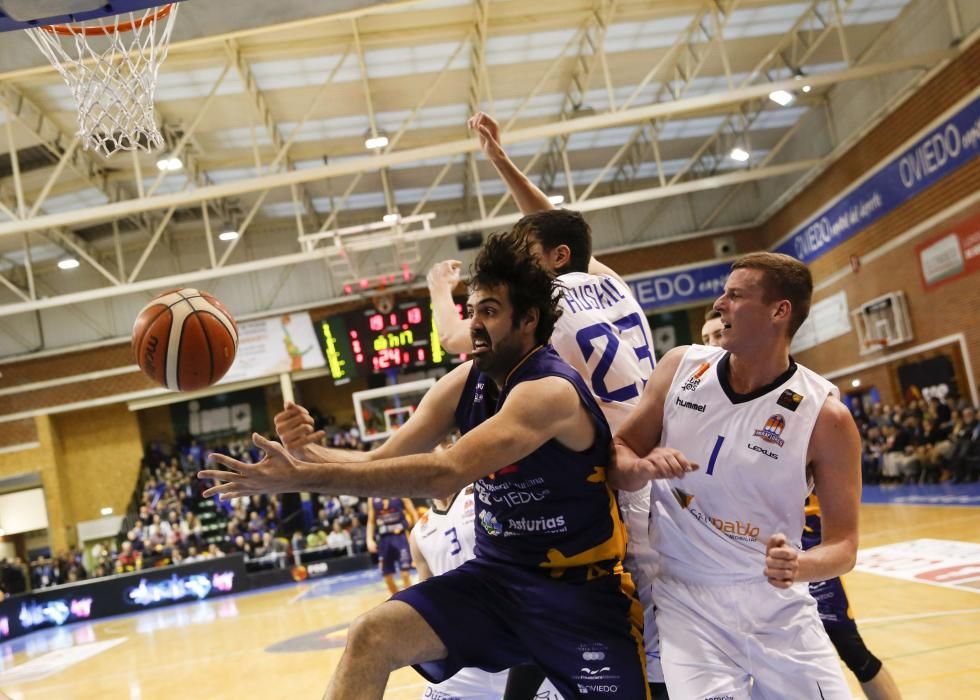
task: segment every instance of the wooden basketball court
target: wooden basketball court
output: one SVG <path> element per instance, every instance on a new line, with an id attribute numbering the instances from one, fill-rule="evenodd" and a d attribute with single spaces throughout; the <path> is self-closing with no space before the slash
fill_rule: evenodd
<path id="1" fill-rule="evenodd" d="M 163 609 L 36 633 L 0 646 L 0 687 L 15 700 L 148 700 L 178 698 L 319 698 L 341 654 L 346 625 L 358 615 L 387 598 L 386 588 L 372 575 L 360 574 Z M 907 699 L 931 700 L 938 697 L 980 697 L 980 588 L 965 583 L 961 589 L 903 580 L 856 571 L 845 579 L 862 633 L 872 651 L 885 661 Z M 980 508 L 878 504 L 862 506 L 862 549 L 925 538 L 980 543 Z M 394 700 L 420 699 L 425 685 L 412 670 L 394 673 L 385 697 Z M 848 674 L 855 697 L 862 697 L 854 679 Z"/>

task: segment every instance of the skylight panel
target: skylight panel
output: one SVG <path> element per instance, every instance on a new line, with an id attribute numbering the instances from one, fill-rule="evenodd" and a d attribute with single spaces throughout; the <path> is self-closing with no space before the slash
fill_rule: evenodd
<path id="1" fill-rule="evenodd" d="M 48 197 L 41 206 L 41 210 L 47 214 L 59 213 L 83 209 L 108 203 L 108 199 L 103 192 L 95 188 L 86 188 L 81 190 L 61 195 Z"/>
<path id="2" fill-rule="evenodd" d="M 534 61 L 554 61 L 562 49 L 577 32 L 573 29 L 563 29 L 550 31 L 489 37 L 485 48 L 485 61 L 489 65 L 521 64 Z M 574 57 L 575 48 L 571 47 L 565 56 Z"/>
<path id="3" fill-rule="evenodd" d="M 261 207 L 262 213 L 269 218 L 293 218 L 296 214 L 296 205 L 291 202 L 277 202 L 265 204 Z M 300 201 L 300 206 L 301 216 L 306 214 L 306 207 Z"/>
<path id="4" fill-rule="evenodd" d="M 249 66 L 259 88 L 263 91 L 304 87 L 321 87 L 342 58 L 342 53 L 323 56 L 315 56 L 282 60 L 256 61 Z M 332 83 L 342 83 L 360 80 L 360 70 L 356 59 L 349 54 L 344 64 L 333 77 Z"/>
<path id="5" fill-rule="evenodd" d="M 181 71 L 175 70 L 169 71 L 165 69 L 160 73 L 155 95 L 155 99 L 160 102 L 206 98 L 213 88 L 223 68 L 218 66 Z M 217 96 L 239 94 L 244 93 L 244 87 L 236 71 L 232 69 L 227 72 L 217 90 Z"/>
<path id="6" fill-rule="evenodd" d="M 459 42 L 443 42 L 445 43 L 428 44 L 366 51 L 364 58 L 368 76 L 372 79 L 441 72 L 447 60 L 459 46 Z M 470 53 L 464 45 L 449 66 L 449 70 L 463 70 L 469 67 Z"/>
<path id="7" fill-rule="evenodd" d="M 675 43 L 678 37 L 691 23 L 693 16 L 679 16 L 636 22 L 621 22 L 610 25 L 607 30 L 605 44 L 606 53 L 613 53 L 669 47 Z"/>

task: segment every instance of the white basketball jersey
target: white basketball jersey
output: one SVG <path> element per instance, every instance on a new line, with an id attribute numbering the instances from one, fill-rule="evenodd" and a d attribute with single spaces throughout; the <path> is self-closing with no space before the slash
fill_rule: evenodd
<path id="1" fill-rule="evenodd" d="M 552 336 L 551 343 L 560 356 L 580 373 L 589 385 L 613 432 L 618 430 L 639 398 L 655 364 L 651 332 L 644 312 L 625 285 L 612 277 L 573 272 L 557 277 L 564 288 L 561 303 L 562 312 Z"/>
<path id="2" fill-rule="evenodd" d="M 434 576 L 440 575 L 457 567 L 474 557 L 475 533 L 475 508 L 473 486 L 467 486 L 453 501 L 447 512 L 441 512 L 434 508 L 427 511 L 412 530 L 412 537 Z"/>
<path id="3" fill-rule="evenodd" d="M 650 538 L 660 557 L 661 573 L 694 582 L 730 584 L 739 580 L 764 580 L 765 545 L 770 536 L 781 531 L 799 548 L 804 524 L 804 501 L 810 490 L 806 470 L 808 445 L 818 414 L 828 396 L 837 394 L 834 385 L 804 367 L 794 364 L 772 384 L 746 395 L 736 395 L 727 384 L 727 351 L 693 344 L 685 354 L 674 377 L 664 407 L 663 431 L 660 445 L 677 449 L 701 468 L 679 479 L 655 480 L 651 483 L 652 516 Z"/>

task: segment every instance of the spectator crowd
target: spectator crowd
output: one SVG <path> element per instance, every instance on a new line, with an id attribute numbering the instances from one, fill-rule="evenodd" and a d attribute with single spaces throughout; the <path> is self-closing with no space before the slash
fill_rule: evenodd
<path id="1" fill-rule="evenodd" d="M 859 412 L 855 415 L 862 437 L 863 446 L 862 463 L 863 481 L 869 484 L 917 484 L 951 482 L 956 484 L 976 481 L 980 475 L 980 430 L 976 408 L 965 402 L 949 398 L 942 400 L 935 398 L 928 400 L 911 400 L 894 406 L 875 404 L 866 412 Z"/>
<path id="2" fill-rule="evenodd" d="M 98 577 L 208 559 L 240 552 L 251 562 L 285 567 L 294 553 L 311 550 L 348 554 L 366 551 L 366 500 L 348 496 L 312 495 L 310 501 L 302 503 L 298 516 L 285 523 L 281 497 L 264 495 L 229 502 L 201 499 L 204 487 L 194 475 L 204 466 L 208 452 L 222 452 L 252 464 L 262 457 L 249 438 L 242 438 L 205 447 L 194 439 L 181 448 L 153 443 L 145 452 L 134 501 L 119 538 L 92 546 L 87 553 L 76 547 L 52 557 L 41 556 L 26 565 L 20 560 L 0 561 L 0 596 L 24 591 L 28 582 L 32 590 Z M 331 437 L 331 444 L 349 449 L 364 449 L 356 430 L 340 430 Z"/>

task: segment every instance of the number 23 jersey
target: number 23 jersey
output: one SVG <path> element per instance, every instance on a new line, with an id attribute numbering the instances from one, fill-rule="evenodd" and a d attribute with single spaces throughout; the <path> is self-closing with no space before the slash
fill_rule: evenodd
<path id="1" fill-rule="evenodd" d="M 458 493 L 447 511 L 440 511 L 434 507 L 430 509 L 422 516 L 412 532 L 416 544 L 434 576 L 438 576 L 457 567 L 474 557 L 475 537 L 475 507 L 473 486 L 470 485 Z"/>
<path id="2" fill-rule="evenodd" d="M 563 287 L 561 303 L 562 313 L 552 334 L 551 343 L 560 356 L 586 380 L 614 434 L 635 405 L 655 364 L 650 329 L 645 315 L 627 287 L 612 277 L 573 272 L 561 275 L 558 279 Z"/>
<path id="3" fill-rule="evenodd" d="M 764 580 L 766 540 L 775 533 L 783 532 L 798 549 L 804 524 L 803 503 L 811 488 L 806 471 L 808 444 L 820 410 L 828 396 L 838 394 L 833 384 L 795 362 L 771 384 L 748 394 L 736 394 L 727 382 L 729 355 L 724 349 L 693 345 L 687 350 L 675 374 L 665 402 L 661 446 L 677 449 L 700 468 L 680 479 L 654 480 L 651 484 L 651 541 L 660 556 L 661 574 L 706 584 L 730 584 L 735 581 Z"/>

